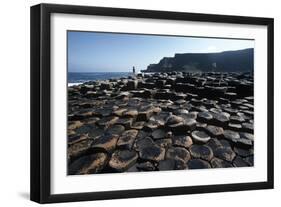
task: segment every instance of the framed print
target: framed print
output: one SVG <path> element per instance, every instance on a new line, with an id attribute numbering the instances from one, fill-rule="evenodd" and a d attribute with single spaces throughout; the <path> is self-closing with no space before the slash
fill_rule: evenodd
<path id="1" fill-rule="evenodd" d="M 187 13 L 160 11 L 46 4 L 31 6 L 31 200 L 42 203 L 94 200 L 201 193 L 273 188 L 273 19 L 269 18 Z"/>

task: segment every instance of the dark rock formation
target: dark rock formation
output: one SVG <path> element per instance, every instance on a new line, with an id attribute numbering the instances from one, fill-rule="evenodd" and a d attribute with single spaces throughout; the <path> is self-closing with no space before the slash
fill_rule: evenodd
<path id="1" fill-rule="evenodd" d="M 76 86 L 69 87 L 68 100 L 67 154 L 68 160 L 68 175 L 81 174 L 148 171 L 240 167 L 250 167 L 254 165 L 254 117 L 253 76 L 248 73 L 227 73 L 223 72 L 193 73 L 179 72 L 146 74 L 115 80 L 89 82 Z"/>

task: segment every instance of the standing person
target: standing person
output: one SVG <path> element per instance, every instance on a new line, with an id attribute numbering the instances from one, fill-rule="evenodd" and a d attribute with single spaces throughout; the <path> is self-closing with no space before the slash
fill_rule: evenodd
<path id="1" fill-rule="evenodd" d="M 134 76 L 136 72 L 135 70 L 135 67 L 133 65 L 133 72 Z"/>

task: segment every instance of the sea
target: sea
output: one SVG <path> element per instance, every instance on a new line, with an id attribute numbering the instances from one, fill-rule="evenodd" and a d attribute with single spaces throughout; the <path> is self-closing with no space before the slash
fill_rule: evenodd
<path id="1" fill-rule="evenodd" d="M 132 73 L 126 72 L 68 72 L 68 86 L 78 85 L 84 83 L 84 82 L 100 80 L 115 79 L 121 78 L 123 77 L 127 77 L 132 75 Z"/>

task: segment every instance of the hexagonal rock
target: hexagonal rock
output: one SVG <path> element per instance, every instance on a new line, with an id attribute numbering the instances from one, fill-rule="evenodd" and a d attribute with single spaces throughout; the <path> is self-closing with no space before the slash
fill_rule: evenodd
<path id="1" fill-rule="evenodd" d="M 253 147 L 253 142 L 251 140 L 244 138 L 240 138 L 239 140 L 238 138 L 236 145 L 239 147 L 243 148 L 248 149 L 252 147 Z"/>
<path id="2" fill-rule="evenodd" d="M 207 146 L 201 145 L 192 145 L 189 150 L 190 150 L 190 153 L 192 157 L 197 158 L 203 159 L 209 161 L 213 158 L 213 152 L 211 148 Z"/>
<path id="3" fill-rule="evenodd" d="M 172 139 L 169 138 L 165 139 L 167 138 L 163 139 L 160 139 L 155 141 L 155 144 L 161 147 L 161 148 L 165 148 L 165 149 L 171 146 L 172 146 Z"/>
<path id="4" fill-rule="evenodd" d="M 109 117 L 105 117 L 101 119 L 98 121 L 97 120 L 97 124 L 104 127 L 104 126 L 108 127 L 114 124 L 118 119 L 119 118 L 115 116 L 111 116 Z"/>
<path id="5" fill-rule="evenodd" d="M 211 139 L 210 136 L 203 131 L 193 131 L 191 134 L 192 137 L 194 142 L 199 143 L 206 143 Z"/>
<path id="6" fill-rule="evenodd" d="M 136 122 L 134 122 L 131 127 L 132 129 L 136 129 L 139 130 L 143 128 L 145 123 L 146 122 L 140 121 Z"/>
<path id="7" fill-rule="evenodd" d="M 254 135 L 250 133 L 242 132 L 240 132 L 240 137 L 243 138 L 248 139 L 252 141 L 254 141 Z"/>
<path id="8" fill-rule="evenodd" d="M 173 145 L 176 146 L 188 148 L 193 144 L 193 142 L 190 136 L 184 135 L 182 136 L 177 136 L 173 137 L 172 142 L 173 140 Z"/>
<path id="9" fill-rule="evenodd" d="M 213 118 L 212 122 L 216 125 L 223 126 L 227 126 L 227 125 L 229 121 L 229 116 L 225 115 L 227 114 L 221 113 L 213 113 L 212 116 L 213 114 Z"/>
<path id="10" fill-rule="evenodd" d="M 235 143 L 236 143 L 239 138 L 240 140 L 240 136 L 239 133 L 231 130 L 224 130 L 223 137 L 224 135 L 225 139 L 229 140 Z"/>
<path id="11" fill-rule="evenodd" d="M 204 169 L 211 168 L 210 164 L 206 161 L 201 159 L 191 159 L 187 164 L 188 168 L 191 169 Z"/>
<path id="12" fill-rule="evenodd" d="M 205 129 L 209 135 L 210 134 L 212 136 L 216 137 L 220 137 L 222 136 L 224 131 L 222 127 L 218 127 L 213 125 L 208 125 Z"/>
<path id="13" fill-rule="evenodd" d="M 254 127 L 252 123 L 242 123 L 242 129 L 241 130 L 245 131 L 243 132 L 253 133 L 254 129 Z"/>
<path id="14" fill-rule="evenodd" d="M 69 165 L 68 172 L 69 175 L 82 174 L 90 174 L 97 173 L 101 172 L 107 163 L 108 157 L 106 153 L 97 153 L 90 155 L 81 157 Z"/>
<path id="15" fill-rule="evenodd" d="M 128 109 L 124 108 L 120 108 L 118 109 L 117 109 L 112 112 L 113 114 L 114 115 L 119 116 L 119 117 L 123 115 L 123 113 Z"/>
<path id="16" fill-rule="evenodd" d="M 135 109 L 126 109 L 128 110 L 124 111 L 122 115 L 124 116 L 131 117 L 136 117 L 138 115 L 138 111 Z"/>
<path id="17" fill-rule="evenodd" d="M 189 151 L 184 148 L 180 147 L 171 147 L 167 149 L 166 155 L 166 159 L 173 159 L 178 160 L 178 159 L 182 160 L 186 163 L 191 157 Z"/>
<path id="18" fill-rule="evenodd" d="M 166 137 L 166 131 L 163 129 L 157 129 L 153 131 L 152 134 L 153 139 L 162 139 Z"/>
<path id="19" fill-rule="evenodd" d="M 233 165 L 236 167 L 248 167 L 249 166 L 247 162 L 240 157 L 238 156 L 237 155 L 233 161 Z"/>
<path id="20" fill-rule="evenodd" d="M 92 148 L 100 148 L 105 150 L 109 152 L 113 150 L 114 149 L 115 149 L 117 143 L 118 137 L 118 135 L 111 134 L 107 133 L 108 134 L 105 134 L 97 139 L 94 140 L 92 144 Z"/>
<path id="21" fill-rule="evenodd" d="M 80 121 L 71 121 L 69 122 L 68 123 L 68 128 L 69 130 L 73 130 L 77 128 L 82 126 L 84 124 Z"/>
<path id="22" fill-rule="evenodd" d="M 73 159 L 83 155 L 89 150 L 91 145 L 93 141 L 89 139 L 84 139 L 86 140 L 83 140 L 74 144 L 70 145 L 67 150 L 68 156 L 71 159 Z"/>
<path id="23" fill-rule="evenodd" d="M 117 124 L 123 125 L 125 128 L 126 129 L 130 129 L 132 125 L 133 121 L 133 119 L 131 118 L 119 118 L 116 123 Z"/>
<path id="24" fill-rule="evenodd" d="M 138 112 L 137 121 L 148 121 L 151 116 L 152 116 L 154 111 L 153 112 L 153 107 L 148 107 L 150 108 L 144 108 L 139 110 Z"/>
<path id="25" fill-rule="evenodd" d="M 141 159 L 154 161 L 159 162 L 159 161 L 164 159 L 165 155 L 165 149 L 160 147 L 156 145 L 151 145 L 140 149 L 140 150 L 139 154 Z"/>
<path id="26" fill-rule="evenodd" d="M 234 147 L 234 149 L 235 153 L 242 157 L 247 157 L 253 155 L 254 151 L 253 153 L 253 149 L 244 149 L 236 147 Z"/>
<path id="27" fill-rule="evenodd" d="M 210 147 L 213 151 L 217 149 L 218 148 L 224 147 L 223 146 L 219 140 L 215 138 L 211 138 L 206 145 L 206 146 Z"/>
<path id="28" fill-rule="evenodd" d="M 144 137 L 146 138 L 137 139 L 135 143 L 135 149 L 138 151 L 142 150 L 142 149 L 147 147 L 150 146 L 154 145 L 154 141 L 149 137 Z"/>
<path id="29" fill-rule="evenodd" d="M 210 161 L 213 168 L 223 168 L 234 167 L 231 165 L 232 164 L 226 161 L 215 157 Z"/>
<path id="30" fill-rule="evenodd" d="M 219 148 L 215 150 L 214 153 L 215 157 L 222 159 L 226 161 L 230 162 L 234 159 L 236 155 L 234 151 L 230 148 Z"/>
<path id="31" fill-rule="evenodd" d="M 118 147 L 122 147 L 127 149 L 131 149 L 135 140 L 136 137 L 138 133 L 138 130 L 132 129 L 133 130 L 128 130 L 122 133 L 122 134 L 119 138 L 117 144 Z"/>
<path id="32" fill-rule="evenodd" d="M 68 145 L 71 145 L 87 139 L 89 138 L 87 134 L 78 135 L 74 134 L 75 135 L 68 135 Z"/>
<path id="33" fill-rule="evenodd" d="M 112 155 L 110 160 L 109 162 L 109 166 L 113 169 L 119 172 L 125 171 L 135 164 L 138 157 L 137 153 L 135 151 L 131 150 L 116 150 Z"/>
<path id="34" fill-rule="evenodd" d="M 168 117 L 166 119 L 166 125 L 168 125 L 168 126 L 177 124 L 181 122 L 183 122 L 184 119 L 182 117 L 174 115 L 171 113 L 169 113 Z"/>
<path id="35" fill-rule="evenodd" d="M 125 130 L 125 127 L 122 125 L 114 125 L 112 126 L 108 128 L 107 127 L 106 133 L 118 135 L 122 134 Z"/>
<path id="36" fill-rule="evenodd" d="M 155 167 L 151 162 L 147 161 L 148 162 L 137 163 L 136 166 L 137 169 L 143 171 L 154 171 L 155 169 Z"/>
<path id="37" fill-rule="evenodd" d="M 166 159 L 168 160 L 163 160 L 159 161 L 158 168 L 159 171 L 172 170 L 176 169 L 175 168 L 175 164 L 176 164 L 174 159 Z"/>
<path id="38" fill-rule="evenodd" d="M 169 129 L 175 134 L 178 135 L 185 134 L 188 132 L 186 131 L 192 130 L 196 128 L 196 121 L 193 119 L 190 119 L 186 120 L 182 121 L 184 122 L 180 122 L 175 124 L 169 125 Z"/>
<path id="39" fill-rule="evenodd" d="M 203 112 L 199 112 L 197 115 L 197 120 L 203 122 L 207 122 L 208 123 L 211 119 L 212 121 L 213 117 L 211 113 L 207 111 Z"/>

